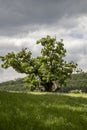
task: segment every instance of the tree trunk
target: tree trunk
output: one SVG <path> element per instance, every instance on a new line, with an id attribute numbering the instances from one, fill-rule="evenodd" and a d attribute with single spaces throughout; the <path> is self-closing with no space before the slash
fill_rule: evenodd
<path id="1" fill-rule="evenodd" d="M 47 82 L 41 81 L 41 85 L 44 87 L 46 92 L 52 92 L 52 90 L 53 82 Z"/>
<path id="2" fill-rule="evenodd" d="M 47 92 L 51 92 L 52 90 L 53 83 L 51 82 L 47 82 L 49 83 L 46 83 L 44 87 L 45 87 L 45 91 Z"/>

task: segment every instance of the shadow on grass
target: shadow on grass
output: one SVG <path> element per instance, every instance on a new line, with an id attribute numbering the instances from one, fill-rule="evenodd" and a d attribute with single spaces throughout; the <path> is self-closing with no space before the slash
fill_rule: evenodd
<path id="1" fill-rule="evenodd" d="M 87 98 L 77 97 L 71 97 L 64 95 L 53 94 L 39 95 L 35 95 L 23 93 L 12 93 L 0 92 L 0 130 L 86 130 L 87 128 Z"/>

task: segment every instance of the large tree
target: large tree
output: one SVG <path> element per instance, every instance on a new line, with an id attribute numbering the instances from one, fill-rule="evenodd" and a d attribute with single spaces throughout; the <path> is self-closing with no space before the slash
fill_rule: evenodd
<path id="1" fill-rule="evenodd" d="M 2 67 L 5 68 L 11 67 L 17 71 L 17 72 L 21 73 L 25 73 L 27 75 L 24 79 L 24 81 L 29 83 L 29 87 L 30 86 L 32 90 L 36 87 L 40 86 L 41 84 L 45 89 L 45 91 L 52 91 L 53 89 L 53 85 L 54 85 L 56 81 L 58 85 L 57 85 L 55 89 L 56 89 L 60 86 L 64 85 L 65 82 L 67 78 L 69 78 L 73 72 L 74 71 L 76 70 L 77 66 L 77 64 L 73 62 L 68 62 L 64 60 L 64 58 L 66 55 L 66 49 L 64 47 L 63 40 L 61 40 L 57 42 L 56 38 L 53 38 L 49 36 L 46 37 L 41 39 L 36 42 L 38 44 L 42 44 L 41 55 L 36 57 L 32 57 L 32 52 L 27 49 L 23 49 L 19 52 L 15 54 L 14 52 L 8 53 L 8 54 L 4 56 L 0 56 L 0 57 L 3 62 Z"/>

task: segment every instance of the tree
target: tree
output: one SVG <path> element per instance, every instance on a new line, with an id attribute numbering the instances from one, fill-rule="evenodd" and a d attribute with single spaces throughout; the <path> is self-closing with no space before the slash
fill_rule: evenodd
<path id="1" fill-rule="evenodd" d="M 53 89 L 53 85 L 54 85 L 56 81 L 58 84 L 55 89 L 56 89 L 60 86 L 64 85 L 65 82 L 67 78 L 69 78 L 73 72 L 74 71 L 76 70 L 77 66 L 77 64 L 73 62 L 66 62 L 64 59 L 64 58 L 66 55 L 66 49 L 64 47 L 63 40 L 61 40 L 57 42 L 56 39 L 49 36 L 42 38 L 35 43 L 43 45 L 42 46 L 41 52 L 41 56 L 33 57 L 32 56 L 32 52 L 27 50 L 28 49 L 23 49 L 19 52 L 15 54 L 14 52 L 8 53 L 8 54 L 4 56 L 0 56 L 0 57 L 3 62 L 2 67 L 4 68 L 13 67 L 16 71 L 20 73 L 24 73 L 28 75 L 24 78 L 24 81 L 29 83 L 29 85 L 31 88 L 31 90 L 34 90 L 37 86 L 42 85 L 44 86 L 46 92 L 47 91 L 52 91 Z"/>

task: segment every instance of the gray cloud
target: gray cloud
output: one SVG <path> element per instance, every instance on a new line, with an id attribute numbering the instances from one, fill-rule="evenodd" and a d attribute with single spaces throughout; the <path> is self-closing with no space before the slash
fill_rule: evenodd
<path id="1" fill-rule="evenodd" d="M 3 82 L 9 80 L 13 80 L 18 78 L 22 78 L 26 75 L 22 74 L 19 74 L 11 68 L 10 68 L 6 70 L 1 70 L 0 73 L 0 82 Z"/>
<path id="2" fill-rule="evenodd" d="M 3 69 L 1 67 L 0 69 L 0 73 L 2 74 L 3 73 Z"/>
<path id="3" fill-rule="evenodd" d="M 8 35 L 14 34 L 21 31 L 26 31 L 30 29 L 31 31 L 31 26 L 36 25 L 38 25 L 47 24 L 47 25 L 55 23 L 59 21 L 60 21 L 60 19 L 66 16 L 67 18 L 87 13 L 87 7 L 86 9 L 87 1 L 85 0 L 66 0 L 43 0 L 14 0 L 16 1 L 10 0 L 0 0 L 0 34 L 6 35 L 10 34 Z M 64 26 L 66 26 L 65 24 Z"/>
<path id="4" fill-rule="evenodd" d="M 36 56 L 40 54 L 40 52 L 41 46 L 38 46 L 33 43 L 40 38 L 45 36 L 47 35 L 56 36 L 58 40 L 62 38 L 64 39 L 64 44 L 67 50 L 67 56 L 66 58 L 68 61 L 73 60 L 78 63 L 80 67 L 81 67 L 85 70 L 87 70 L 86 66 L 87 66 L 86 60 L 87 58 L 87 51 L 86 47 L 87 43 L 87 35 L 86 37 L 87 31 L 87 0 L 0 0 L 0 55 L 4 55 L 9 52 L 14 51 L 15 53 L 19 51 L 24 47 L 28 47 L 29 50 L 33 51 L 33 56 Z M 14 72 L 11 68 L 7 70 L 2 70 L 4 69 L 0 68 L 0 82 L 8 80 L 12 77 L 13 78 L 20 76 L 18 73 Z"/>
<path id="5" fill-rule="evenodd" d="M 5 46 L 0 46 L 0 55 L 3 56 L 10 52 L 12 52 L 12 51 L 16 53 L 20 51 L 22 48 L 26 48 L 26 46 L 28 50 L 33 52 L 32 56 L 34 56 L 34 57 L 38 55 L 40 55 L 40 50 L 41 46 L 38 46 L 33 44 L 25 43 L 27 44 L 23 43 L 22 42 L 21 46 L 17 47 L 19 46 L 13 46 L 15 45 L 9 46 L 10 45 L 3 47 Z"/>

